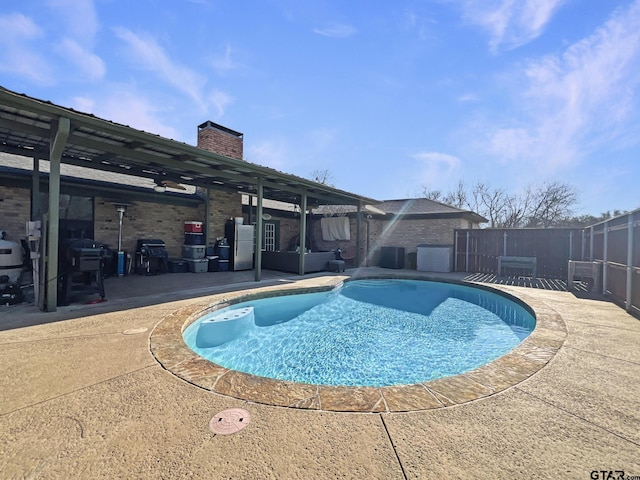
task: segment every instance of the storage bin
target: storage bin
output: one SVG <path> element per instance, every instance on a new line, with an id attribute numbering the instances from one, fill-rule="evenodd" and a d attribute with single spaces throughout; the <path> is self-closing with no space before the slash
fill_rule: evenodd
<path id="1" fill-rule="evenodd" d="M 187 233 L 203 233 L 203 224 L 202 222 L 192 221 L 185 221 L 184 226 L 184 232 Z"/>
<path id="2" fill-rule="evenodd" d="M 206 252 L 205 254 L 207 257 L 214 256 L 216 255 L 215 248 L 213 245 L 210 245 L 206 247 Z"/>
<path id="3" fill-rule="evenodd" d="M 229 269 L 229 260 L 221 260 L 221 258 L 218 262 L 218 267 L 219 271 L 228 271 Z"/>
<path id="4" fill-rule="evenodd" d="M 205 257 L 205 253 L 206 247 L 203 245 L 183 245 L 182 250 L 182 254 L 183 258 L 188 259 L 202 259 Z"/>
<path id="5" fill-rule="evenodd" d="M 189 245 L 205 245 L 205 237 L 203 233 L 185 233 L 185 239 L 184 244 Z"/>
<path id="6" fill-rule="evenodd" d="M 214 272 L 219 271 L 219 257 L 217 256 L 207 256 L 208 264 L 208 271 L 210 272 Z"/>
<path id="7" fill-rule="evenodd" d="M 170 273 L 182 273 L 187 272 L 187 263 L 185 260 L 181 259 L 169 259 L 168 262 L 168 269 Z"/>
<path id="8" fill-rule="evenodd" d="M 208 271 L 208 263 L 209 263 L 207 259 L 185 259 L 188 267 L 188 271 L 194 273 L 203 273 Z"/>

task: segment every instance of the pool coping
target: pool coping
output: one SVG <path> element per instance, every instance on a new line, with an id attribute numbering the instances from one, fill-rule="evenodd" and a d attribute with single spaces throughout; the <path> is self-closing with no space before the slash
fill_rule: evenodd
<path id="1" fill-rule="evenodd" d="M 191 384 L 217 394 L 262 404 L 299 409 L 365 413 L 406 412 L 445 408 L 492 396 L 524 381 L 545 366 L 555 355 L 566 339 L 567 329 L 562 317 L 545 303 L 521 292 L 506 291 L 499 287 L 490 287 L 471 282 L 407 275 L 391 274 L 360 276 L 356 279 L 398 278 L 435 281 L 460 284 L 484 289 L 508 297 L 529 308 L 536 317 L 536 326 L 532 333 L 513 350 L 493 361 L 466 373 L 415 384 L 378 387 L 356 387 L 313 385 L 272 379 L 227 369 L 199 356 L 188 347 L 182 337 L 184 329 L 202 315 L 220 308 L 251 299 L 328 290 L 348 280 L 349 276 L 333 276 L 323 285 L 307 285 L 302 281 L 289 285 L 272 286 L 215 295 L 206 302 L 195 303 L 170 313 L 155 326 L 149 337 L 149 348 L 156 361 L 167 371 Z"/>

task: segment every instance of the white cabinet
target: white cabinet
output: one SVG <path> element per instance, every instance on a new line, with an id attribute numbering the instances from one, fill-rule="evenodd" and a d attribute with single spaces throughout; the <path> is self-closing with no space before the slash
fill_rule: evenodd
<path id="1" fill-rule="evenodd" d="M 421 245 L 417 247 L 417 259 L 416 266 L 418 271 L 441 272 L 451 272 L 453 264 L 453 248 L 449 246 L 431 246 Z"/>

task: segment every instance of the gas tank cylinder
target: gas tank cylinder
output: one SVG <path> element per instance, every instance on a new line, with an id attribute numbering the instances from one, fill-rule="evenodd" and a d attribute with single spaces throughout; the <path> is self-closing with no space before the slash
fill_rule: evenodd
<path id="1" fill-rule="evenodd" d="M 18 281 L 23 268 L 23 253 L 21 245 L 18 243 L 5 240 L 0 240 L 0 277 L 4 275 L 9 276 L 9 282 L 14 283 Z"/>

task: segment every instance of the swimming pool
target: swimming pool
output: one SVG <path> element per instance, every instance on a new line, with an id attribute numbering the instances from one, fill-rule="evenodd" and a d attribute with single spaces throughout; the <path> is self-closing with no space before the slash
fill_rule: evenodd
<path id="1" fill-rule="evenodd" d="M 535 318 L 525 307 L 501 295 L 481 289 L 457 284 L 411 280 L 358 280 L 348 282 L 331 291 L 278 297 L 248 301 L 206 314 L 183 331 L 184 341 L 195 353 L 222 367 L 263 377 L 318 385 L 377 386 L 413 384 L 459 374 L 479 367 L 509 352 L 531 333 L 535 326 Z M 226 342 L 216 346 L 209 346 L 199 333 L 202 324 L 215 318 L 253 306 L 254 318 Z"/>

